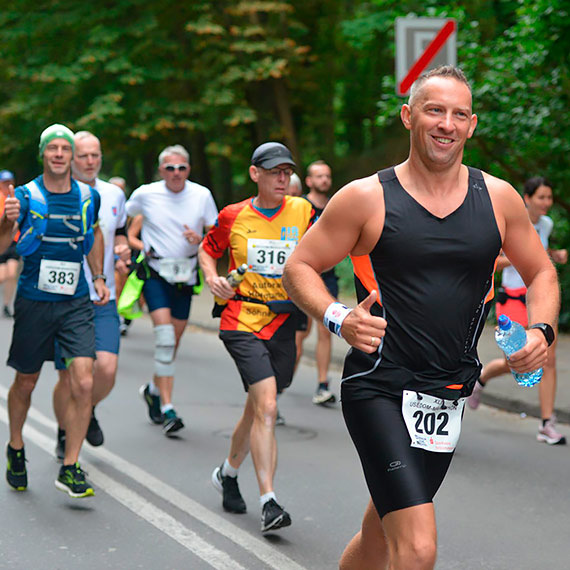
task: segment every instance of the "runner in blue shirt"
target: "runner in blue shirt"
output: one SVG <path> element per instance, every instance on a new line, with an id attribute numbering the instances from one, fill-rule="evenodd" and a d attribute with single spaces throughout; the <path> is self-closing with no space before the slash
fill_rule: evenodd
<path id="1" fill-rule="evenodd" d="M 43 361 L 54 359 L 54 345 L 57 340 L 63 358 L 68 362 L 71 376 L 72 395 L 66 416 L 67 436 L 65 459 L 55 482 L 57 488 L 72 497 L 93 496 L 94 492 L 77 461 L 90 419 L 92 408 L 92 375 L 95 341 L 92 305 L 82 263 L 85 254 L 93 275 L 93 283 L 101 304 L 108 303 L 109 293 L 103 273 L 103 238 L 97 223 L 100 200 L 98 192 L 71 178 L 71 164 L 74 148 L 73 133 L 65 126 L 56 124 L 45 129 L 40 136 L 39 154 L 43 164 L 43 174 L 27 184 L 16 189 L 15 195 L 6 198 L 4 215 L 0 221 L 0 252 L 9 246 L 15 231 L 21 232 L 17 247 L 24 260 L 23 269 L 19 280 L 15 304 L 14 327 L 8 362 L 17 372 L 8 396 L 8 410 L 10 421 L 10 438 L 7 448 L 7 481 L 15 490 L 27 489 L 27 477 L 22 430 L 31 401 L 31 395 L 39 377 Z"/>

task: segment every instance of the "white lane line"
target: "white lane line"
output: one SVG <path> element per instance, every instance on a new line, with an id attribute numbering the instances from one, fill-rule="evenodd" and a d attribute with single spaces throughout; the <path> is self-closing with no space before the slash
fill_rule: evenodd
<path id="1" fill-rule="evenodd" d="M 224 552 L 211 545 L 170 515 L 125 486 L 105 474 L 92 464 L 87 462 L 82 462 L 89 474 L 89 478 L 101 489 L 128 509 L 154 526 L 217 570 L 247 570 Z M 25 425 L 24 430 L 25 437 L 32 441 L 39 447 L 51 455 L 53 446 L 53 439 L 48 437 L 30 425 Z M 8 425 L 8 416 L 5 408 L 0 405 L 0 420 Z"/>
<path id="2" fill-rule="evenodd" d="M 277 550 L 251 535 L 159 479 L 137 466 L 104 448 L 88 448 L 84 445 L 82 452 L 91 454 L 129 477 L 156 495 L 204 524 L 233 542 L 275 570 L 306 570 L 305 568 Z M 57 424 L 32 406 L 27 416 L 53 431 L 57 429 Z M 0 384 L 0 398 L 7 399 L 7 389 Z"/>

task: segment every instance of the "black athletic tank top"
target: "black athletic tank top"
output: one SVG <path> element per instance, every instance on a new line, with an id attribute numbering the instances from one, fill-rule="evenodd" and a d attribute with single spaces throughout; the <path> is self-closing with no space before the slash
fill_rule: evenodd
<path id="1" fill-rule="evenodd" d="M 401 185 L 393 167 L 377 173 L 383 186 L 386 215 L 381 237 L 369 255 L 353 257 L 357 296 L 359 303 L 375 288 L 379 293 L 379 302 L 372 307 L 373 314 L 384 317 L 388 323 L 384 340 L 376 352 L 370 354 L 351 348 L 345 360 L 342 389 L 343 399 L 366 399 L 380 394 L 401 396 L 403 389 L 418 391 L 447 399 L 455 399 L 469 394 L 481 370 L 476 348 L 493 296 L 493 279 L 495 263 L 501 248 L 501 238 L 488 192 L 481 171 L 469 167 L 468 191 L 462 204 L 445 218 L 438 218 L 417 202 Z"/>

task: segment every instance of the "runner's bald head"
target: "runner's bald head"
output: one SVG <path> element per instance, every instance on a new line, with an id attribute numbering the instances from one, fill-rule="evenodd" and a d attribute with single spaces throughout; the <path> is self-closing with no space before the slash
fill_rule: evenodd
<path id="1" fill-rule="evenodd" d="M 472 93 L 471 86 L 464 73 L 460 68 L 450 65 L 443 65 L 428 71 L 420 75 L 411 86 L 408 104 L 411 108 L 420 98 L 421 93 L 425 84 L 430 78 L 439 77 L 454 79 L 457 81 L 466 85 L 470 93 Z"/>

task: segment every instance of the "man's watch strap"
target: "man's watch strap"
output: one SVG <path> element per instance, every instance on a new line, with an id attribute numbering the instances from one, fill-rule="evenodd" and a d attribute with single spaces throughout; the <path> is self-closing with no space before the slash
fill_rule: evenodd
<path id="1" fill-rule="evenodd" d="M 107 275 L 103 274 L 92 275 L 92 282 L 94 282 L 98 279 L 102 279 L 105 283 L 106 281 L 106 276 Z"/>
<path id="2" fill-rule="evenodd" d="M 547 342 L 548 346 L 551 346 L 555 338 L 555 334 L 553 328 L 549 324 L 545 323 L 537 323 L 530 326 L 529 329 L 537 329 L 541 330 L 544 335 Z"/>

